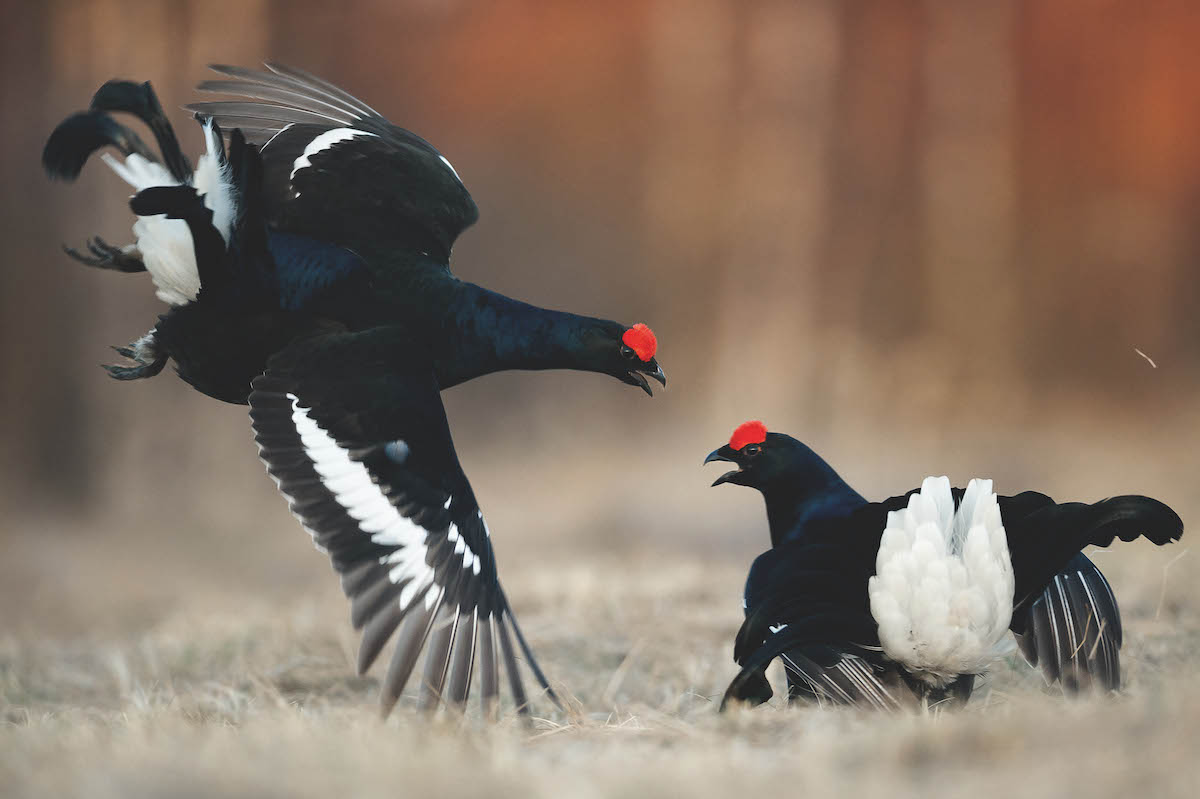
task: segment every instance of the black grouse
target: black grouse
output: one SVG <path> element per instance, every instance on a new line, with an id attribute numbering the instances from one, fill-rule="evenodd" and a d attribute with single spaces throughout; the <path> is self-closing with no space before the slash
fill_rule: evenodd
<path id="1" fill-rule="evenodd" d="M 392 124 L 343 90 L 302 71 L 272 64 L 266 72 L 214 66 L 227 80 L 207 82 L 201 88 L 245 95 L 255 100 L 197 105 L 208 148 L 193 170 L 149 84 L 112 80 L 97 91 L 90 108 L 61 122 L 47 142 L 42 161 L 50 176 L 73 181 L 92 152 L 110 145 L 124 157 L 101 156 L 134 189 L 135 243 L 120 248 L 92 238 L 88 254 L 66 251 L 85 264 L 125 272 L 148 271 L 168 309 L 146 335 L 117 351 L 136 363 L 106 368 L 122 380 L 154 376 L 172 359 L 181 377 L 203 393 L 227 402 L 248 404 L 260 455 L 296 515 L 340 575 L 355 628 L 363 630 L 357 668 L 365 673 L 398 627 L 398 642 L 380 694 L 384 714 L 395 704 L 426 647 L 419 705 L 464 704 L 477 670 L 485 712 L 496 709 L 502 661 L 516 707 L 527 714 L 529 703 L 518 667 L 518 651 L 547 695 L 558 702 L 523 637 L 500 585 L 488 528 L 456 455 L 439 391 L 475 377 L 506 369 L 573 369 L 603 373 L 650 393 L 647 376 L 665 384 L 650 328 L 534 307 L 458 279 L 448 270 L 452 243 L 477 217 L 476 206 L 449 161 L 423 139 Z M 160 151 L 157 155 L 111 113 L 128 112 L 149 126 Z"/>
<path id="2" fill-rule="evenodd" d="M 1173 510 L 1155 499 L 1125 495 L 1093 503 L 1057 503 L 1039 492 L 997 497 L 989 480 L 972 480 L 965 490 L 952 489 L 947 478 L 927 478 L 920 489 L 879 502 L 868 502 L 807 446 L 754 420 L 737 427 L 728 443 L 709 454 L 704 462 L 729 461 L 739 468 L 718 477 L 713 486 L 728 483 L 758 488 L 766 502 L 772 548 L 753 562 L 744 591 L 745 620 L 736 638 L 734 658 L 742 668 L 725 693 L 722 708 L 732 699 L 761 703 L 773 695 L 764 670 L 777 657 L 784 663 L 791 697 L 893 710 L 917 702 L 966 701 L 975 679 L 1002 650 L 1006 632 L 1011 629 L 1031 664 L 1041 664 L 1046 677 L 1074 691 L 1092 685 L 1111 690 L 1119 687 L 1120 616 L 1109 583 L 1080 549 L 1144 537 L 1160 545 L 1180 539 L 1184 526 Z"/>

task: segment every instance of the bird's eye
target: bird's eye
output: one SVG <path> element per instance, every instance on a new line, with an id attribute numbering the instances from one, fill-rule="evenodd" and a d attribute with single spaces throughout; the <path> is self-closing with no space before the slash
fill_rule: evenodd
<path id="1" fill-rule="evenodd" d="M 621 355 L 626 359 L 630 360 L 636 357 L 636 353 L 632 348 L 627 345 L 622 345 L 621 350 Z"/>
<path id="2" fill-rule="evenodd" d="M 749 444 L 742 449 L 742 454 L 748 457 L 755 457 L 760 453 L 761 447 L 756 444 Z"/>

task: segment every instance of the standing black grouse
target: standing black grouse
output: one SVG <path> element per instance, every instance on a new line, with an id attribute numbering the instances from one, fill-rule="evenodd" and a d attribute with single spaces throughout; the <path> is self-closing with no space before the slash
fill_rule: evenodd
<path id="1" fill-rule="evenodd" d="M 742 668 L 727 690 L 722 707 L 732 699 L 761 703 L 772 695 L 764 670 L 777 657 L 784 663 L 791 697 L 893 710 L 913 702 L 966 701 L 975 679 L 1003 650 L 1007 630 L 1012 630 L 1031 664 L 1041 663 L 1049 681 L 1062 680 L 1067 690 L 1119 687 L 1120 620 L 1116 601 L 1104 576 L 1079 550 L 1144 537 L 1160 545 L 1179 539 L 1184 529 L 1178 516 L 1162 502 L 1141 496 L 1114 497 L 1093 504 L 1056 502 L 1039 492 L 997 497 L 989 480 L 972 480 L 965 490 L 951 489 L 948 478 L 927 478 L 920 489 L 880 502 L 868 502 L 807 446 L 754 420 L 737 427 L 728 444 L 710 453 L 704 462 L 731 461 L 739 468 L 720 476 L 712 485 L 730 483 L 758 488 L 766 502 L 772 548 L 754 561 L 744 590 L 745 620 L 736 638 L 734 657 Z"/>
<path id="2" fill-rule="evenodd" d="M 651 393 L 647 376 L 665 384 L 650 328 L 537 308 L 455 278 L 448 267 L 452 243 L 477 217 L 476 206 L 449 161 L 423 139 L 394 125 L 343 90 L 299 70 L 269 64 L 266 72 L 214 66 L 228 80 L 210 81 L 200 88 L 250 96 L 253 100 L 196 106 L 208 147 L 193 170 L 148 83 L 110 81 L 96 93 L 89 110 L 69 117 L 51 134 L 42 161 L 50 176 L 73 181 L 92 152 L 111 145 L 124 157 L 101 156 L 134 189 L 135 243 L 120 248 L 92 238 L 88 254 L 66 251 L 88 265 L 124 272 L 149 272 L 160 298 L 172 306 L 146 335 L 118 351 L 136 364 L 107 367 L 113 377 L 125 380 L 154 376 L 172 359 L 182 379 L 216 399 L 248 405 L 261 457 L 296 515 L 331 561 L 352 604 L 351 623 L 363 632 L 357 668 L 365 673 L 398 627 L 398 642 L 380 694 L 384 714 L 395 704 L 428 642 L 419 704 L 466 703 L 477 661 L 484 709 L 495 710 L 502 660 L 517 709 L 529 712 L 516 654 L 518 646 L 543 691 L 556 700 L 519 629 L 500 584 L 487 526 L 454 450 L 439 391 L 478 376 L 506 369 L 572 369 L 604 373 Z M 132 113 L 153 132 L 161 158 L 110 113 Z"/>

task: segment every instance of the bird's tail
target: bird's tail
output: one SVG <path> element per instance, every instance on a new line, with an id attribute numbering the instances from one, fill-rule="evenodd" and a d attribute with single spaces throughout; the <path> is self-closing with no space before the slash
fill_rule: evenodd
<path id="1" fill-rule="evenodd" d="M 88 110 L 69 116 L 52 132 L 43 150 L 42 163 L 50 178 L 74 181 L 91 155 L 106 146 L 116 149 L 121 158 L 105 153 L 100 157 L 120 177 L 139 192 L 153 188 L 188 186 L 203 196 L 203 203 L 212 213 L 212 225 L 228 243 L 237 214 L 235 196 L 219 133 L 211 121 L 205 124 L 207 150 L 193 171 L 150 84 L 115 80 L 103 85 L 94 97 Z M 135 243 L 116 248 L 95 237 L 89 241 L 86 255 L 67 248 L 68 254 L 86 264 L 126 272 L 149 271 L 161 299 L 173 305 L 183 305 L 195 299 L 200 289 L 200 272 L 187 222 L 154 215 L 137 219 L 134 225 Z M 152 132 L 160 152 L 156 155 L 134 131 L 117 121 L 111 113 L 129 113 L 143 122 Z"/>
<path id="2" fill-rule="evenodd" d="M 907 508 L 890 513 L 878 550 L 876 575 L 868 581 L 871 612 L 879 626 L 879 638 L 886 655 L 935 687 L 944 687 L 962 675 L 982 672 L 1000 653 L 999 645 L 1005 640 L 1013 608 L 1014 574 L 998 503 L 990 480 L 972 480 L 956 510 L 948 478 L 928 478 L 911 497 Z"/>

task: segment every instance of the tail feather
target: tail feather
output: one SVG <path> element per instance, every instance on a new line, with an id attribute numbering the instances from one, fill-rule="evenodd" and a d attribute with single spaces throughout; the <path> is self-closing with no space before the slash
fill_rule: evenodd
<path id="1" fill-rule="evenodd" d="M 878 624 L 878 636 L 886 655 L 931 684 L 943 688 L 963 674 L 983 672 L 997 655 L 997 644 L 1005 638 L 1011 621 L 1014 574 L 999 504 L 990 480 L 971 480 L 957 509 L 947 477 L 926 478 L 920 491 L 911 495 L 907 508 L 889 513 L 877 554 L 877 573 L 867 581 L 871 612 Z"/>
<path id="2" fill-rule="evenodd" d="M 236 128 L 230 135 L 228 158 L 231 194 L 238 211 L 235 233 L 229 238 L 231 246 L 236 248 L 245 268 L 255 270 L 262 279 L 269 281 L 274 269 L 274 262 L 269 249 L 267 214 L 263 190 L 263 164 L 259 148 L 247 142 L 242 132 Z"/>
<path id="3" fill-rule="evenodd" d="M 186 223 L 192 240 L 191 260 L 194 264 L 201 288 L 212 292 L 227 284 L 231 277 L 226 257 L 226 244 L 219 231 L 213 224 L 213 213 L 195 189 L 189 186 L 154 186 L 142 190 L 130 199 L 130 208 L 140 217 L 152 217 L 161 213 L 171 220 L 181 220 Z M 185 270 L 187 265 L 181 256 L 179 260 Z"/>
<path id="4" fill-rule="evenodd" d="M 142 217 L 134 223 L 135 244 L 125 249 L 88 244 L 92 254 L 67 253 L 86 264 L 122 271 L 149 271 L 161 300 L 173 305 L 185 305 L 195 299 L 203 282 L 201 272 L 214 272 L 212 265 L 221 263 L 238 217 L 235 193 L 219 130 L 211 120 L 205 126 L 207 150 L 193 171 L 150 84 L 116 80 L 104 84 L 94 95 L 90 110 L 71 115 L 52 132 L 42 152 L 43 167 L 52 179 L 76 180 L 88 158 L 103 147 L 114 147 L 120 155 L 101 153 L 106 164 L 140 194 L 134 209 Z M 152 130 L 162 155 L 155 154 L 136 133 L 114 119 L 109 112 L 131 113 L 140 119 Z M 266 252 L 265 232 L 250 243 L 258 252 Z M 199 205 L 211 210 L 211 214 L 200 214 L 192 190 L 203 197 Z M 209 238 L 213 227 L 222 239 L 219 247 Z"/>
<path id="5" fill-rule="evenodd" d="M 99 111 L 89 111 L 74 114 L 59 124 L 51 134 L 43 150 L 42 159 L 43 168 L 52 179 L 74 181 L 79 175 L 88 158 L 96 151 L 106 146 L 113 146 L 126 157 L 137 155 L 152 164 L 158 164 L 158 159 L 135 132 L 115 120 L 109 114 Z"/>
<path id="6" fill-rule="evenodd" d="M 133 114 L 149 127 L 155 137 L 165 165 L 175 180 L 181 183 L 188 182 L 193 174 L 191 163 L 183 152 L 172 128 L 149 82 L 139 83 L 123 80 L 111 80 L 104 84 L 94 95 L 91 105 L 91 111 L 113 111 Z"/>

